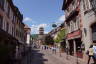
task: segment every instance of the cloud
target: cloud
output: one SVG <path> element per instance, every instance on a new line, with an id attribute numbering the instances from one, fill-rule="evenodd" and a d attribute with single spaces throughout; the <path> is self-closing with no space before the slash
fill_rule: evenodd
<path id="1" fill-rule="evenodd" d="M 46 28 L 47 26 L 47 24 L 40 24 L 38 25 L 32 25 L 31 28 L 31 33 L 34 34 L 34 33 L 37 34 L 39 33 L 39 28 L 42 27 Z M 46 31 L 46 33 L 47 33 L 47 32 Z"/>
<path id="2" fill-rule="evenodd" d="M 29 17 L 25 17 L 23 21 L 31 21 L 33 20 Z"/>
<path id="3" fill-rule="evenodd" d="M 65 15 L 61 15 L 63 16 L 60 16 L 59 21 L 64 21 L 65 19 Z"/>
<path id="4" fill-rule="evenodd" d="M 44 27 L 47 27 L 47 24 L 40 24 L 39 23 L 38 28 L 42 27 L 46 28 Z"/>
<path id="5" fill-rule="evenodd" d="M 55 23 L 57 26 L 61 25 L 65 20 L 65 15 L 62 15 L 62 17 L 61 15 Z"/>
<path id="6" fill-rule="evenodd" d="M 48 34 L 48 32 L 46 31 L 43 33 Z"/>

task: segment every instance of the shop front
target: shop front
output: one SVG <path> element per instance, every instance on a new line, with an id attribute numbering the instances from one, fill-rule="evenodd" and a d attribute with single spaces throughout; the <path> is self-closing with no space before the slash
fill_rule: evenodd
<path id="1" fill-rule="evenodd" d="M 14 61 L 15 57 L 15 51 L 17 43 L 17 40 L 14 38 L 9 34 L 1 29 L 0 30 L 0 63 L 4 64 L 5 62 L 5 64 L 9 62 Z"/>
<path id="2" fill-rule="evenodd" d="M 79 30 L 75 31 L 73 33 L 69 33 L 67 36 L 67 38 L 69 46 L 68 45 L 69 49 L 69 54 L 74 56 L 78 56 L 79 58 L 83 58 L 82 43 L 81 38 L 81 31 Z"/>

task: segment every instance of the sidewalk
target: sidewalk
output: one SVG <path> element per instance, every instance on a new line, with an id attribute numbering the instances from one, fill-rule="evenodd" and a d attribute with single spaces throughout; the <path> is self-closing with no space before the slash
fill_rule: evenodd
<path id="1" fill-rule="evenodd" d="M 46 53 L 48 53 L 57 58 L 57 59 L 62 61 L 67 64 L 87 64 L 87 62 L 86 62 L 82 59 L 78 58 L 74 56 L 68 55 L 65 53 L 61 53 L 61 57 L 59 52 L 56 52 L 56 54 L 53 54 L 51 50 L 46 50 L 45 49 Z M 91 61 L 90 63 L 92 63 Z"/>

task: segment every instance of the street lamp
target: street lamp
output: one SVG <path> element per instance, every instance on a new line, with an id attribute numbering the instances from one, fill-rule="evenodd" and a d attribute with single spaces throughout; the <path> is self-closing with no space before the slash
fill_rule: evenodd
<path id="1" fill-rule="evenodd" d="M 52 27 L 55 28 L 58 26 L 56 24 L 52 24 Z"/>

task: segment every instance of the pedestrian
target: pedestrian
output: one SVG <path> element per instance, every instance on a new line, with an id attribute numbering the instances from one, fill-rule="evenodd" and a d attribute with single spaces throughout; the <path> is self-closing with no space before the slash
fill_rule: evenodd
<path id="1" fill-rule="evenodd" d="M 51 50 L 52 48 L 52 53 L 56 54 L 56 46 L 52 46 L 52 47 Z"/>
<path id="2" fill-rule="evenodd" d="M 44 45 L 44 50 L 46 50 L 46 45 Z"/>
<path id="3" fill-rule="evenodd" d="M 52 48 L 52 53 L 54 53 L 54 47 L 52 45 L 51 50 Z"/>
<path id="4" fill-rule="evenodd" d="M 43 46 L 42 44 L 41 47 L 42 51 L 44 47 Z"/>
<path id="5" fill-rule="evenodd" d="M 69 49 L 70 48 L 66 47 L 66 55 L 67 53 L 66 59 L 68 59 Z"/>
<path id="6" fill-rule="evenodd" d="M 54 52 L 56 55 L 56 46 L 54 46 Z"/>
<path id="7" fill-rule="evenodd" d="M 47 49 L 48 51 L 48 47 L 47 45 Z"/>
<path id="8" fill-rule="evenodd" d="M 88 58 L 88 63 L 86 64 L 89 64 L 91 58 L 92 58 L 95 64 L 95 60 L 94 55 L 93 45 L 90 45 L 88 52 L 87 50 Z"/>
<path id="9" fill-rule="evenodd" d="M 95 64 L 96 64 L 96 44 L 94 44 L 93 47 L 94 52 L 94 56 Z"/>

